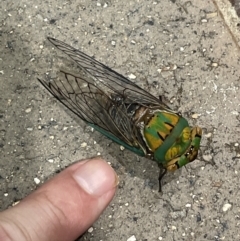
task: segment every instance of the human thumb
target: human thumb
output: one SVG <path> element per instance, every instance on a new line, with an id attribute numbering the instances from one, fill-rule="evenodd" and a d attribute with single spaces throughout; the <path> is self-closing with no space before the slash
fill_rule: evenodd
<path id="1" fill-rule="evenodd" d="M 17 205 L 0 213 L 0 240 L 7 241 L 20 240 L 29 241 L 40 241 L 55 240 L 60 241 L 65 240 L 73 241 L 83 233 L 93 222 L 97 220 L 99 216 L 107 206 L 114 196 L 118 180 L 116 175 L 112 168 L 104 161 L 99 158 L 85 160 L 72 165 L 56 176 L 47 182 L 23 200 Z"/>

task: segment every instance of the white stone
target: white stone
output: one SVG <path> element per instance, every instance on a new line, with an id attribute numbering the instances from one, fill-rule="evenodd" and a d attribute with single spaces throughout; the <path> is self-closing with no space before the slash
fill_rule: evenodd
<path id="1" fill-rule="evenodd" d="M 231 204 L 227 203 L 225 204 L 224 204 L 222 209 L 224 213 L 225 212 L 227 211 L 233 206 Z"/>
<path id="2" fill-rule="evenodd" d="M 136 237 L 134 235 L 132 236 L 131 237 L 126 240 L 128 241 L 136 241 Z"/>
<path id="3" fill-rule="evenodd" d="M 41 183 L 39 182 L 41 181 L 37 178 L 34 178 L 34 182 L 37 184 Z"/>

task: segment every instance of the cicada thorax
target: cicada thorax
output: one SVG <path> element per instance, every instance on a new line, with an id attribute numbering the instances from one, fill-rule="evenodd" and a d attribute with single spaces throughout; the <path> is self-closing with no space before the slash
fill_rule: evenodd
<path id="1" fill-rule="evenodd" d="M 196 158 L 198 151 L 200 143 L 202 131 L 199 127 L 191 128 L 185 118 L 180 115 L 176 113 L 164 110 L 160 110 L 155 108 L 147 107 L 140 107 L 136 112 L 134 118 L 134 123 L 138 126 L 141 133 L 146 146 L 147 153 L 152 159 L 156 161 L 165 168 L 169 171 L 174 171 L 192 161 Z"/>

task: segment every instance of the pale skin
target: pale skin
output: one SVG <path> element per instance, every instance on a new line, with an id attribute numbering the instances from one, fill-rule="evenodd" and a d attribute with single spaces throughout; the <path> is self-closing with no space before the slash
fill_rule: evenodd
<path id="1" fill-rule="evenodd" d="M 73 241 L 83 233 L 98 219 L 100 215 L 108 205 L 114 196 L 118 182 L 117 176 L 113 169 L 105 161 L 100 158 L 85 160 L 74 164 L 69 167 L 44 184 L 31 194 L 22 200 L 15 206 L 0 213 L 0 240 L 3 241 L 55 241 Z"/>

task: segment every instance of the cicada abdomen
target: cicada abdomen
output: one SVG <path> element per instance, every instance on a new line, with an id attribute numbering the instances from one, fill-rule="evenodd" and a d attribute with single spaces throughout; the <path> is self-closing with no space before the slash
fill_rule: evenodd
<path id="1" fill-rule="evenodd" d="M 61 71 L 59 77 L 48 82 L 44 80 L 39 80 L 45 88 L 49 90 L 52 94 L 70 110 L 87 123 L 101 133 L 114 141 L 139 155 L 144 156 L 157 162 L 160 168 L 159 181 L 159 190 L 161 190 L 161 180 L 167 171 L 173 171 L 196 159 L 199 150 L 202 132 L 201 128 L 197 127 L 191 128 L 185 118 L 173 111 L 163 102 L 124 77 L 113 70 L 78 50 L 58 40 L 52 38 L 48 38 L 51 43 L 56 47 L 61 50 L 77 63 L 81 70 L 78 75 Z"/>

